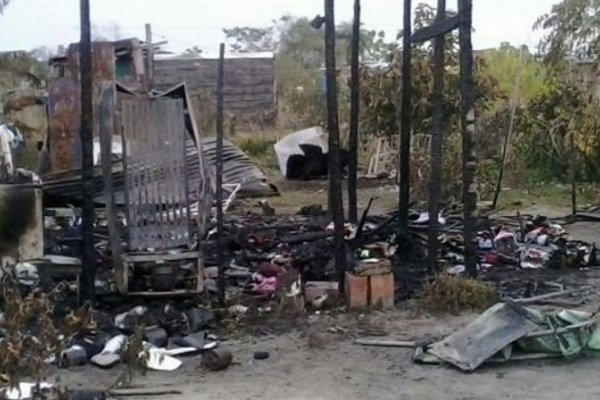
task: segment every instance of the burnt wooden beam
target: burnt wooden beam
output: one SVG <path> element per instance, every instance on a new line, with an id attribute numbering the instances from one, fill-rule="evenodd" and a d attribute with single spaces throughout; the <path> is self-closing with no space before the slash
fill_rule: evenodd
<path id="1" fill-rule="evenodd" d="M 340 284 L 340 289 L 343 288 L 343 282 L 346 259 L 344 236 L 344 217 L 341 176 L 341 167 L 340 144 L 338 116 L 337 87 L 335 47 L 335 33 L 334 0 L 325 0 L 325 53 L 326 75 L 327 121 L 329 152 L 329 169 L 328 173 L 329 183 L 329 211 L 334 223 L 334 256 L 336 271 Z"/>
<path id="2" fill-rule="evenodd" d="M 439 242 L 438 238 L 439 226 L 438 216 L 439 212 L 439 204 L 441 195 L 442 175 L 442 167 L 444 132 L 444 74 L 445 52 L 445 35 L 442 33 L 434 37 L 434 43 L 433 66 L 433 90 L 432 113 L 431 162 L 428 204 L 429 221 L 428 228 L 428 244 L 429 266 L 431 272 L 437 271 L 437 264 L 439 249 Z M 438 0 L 437 7 L 436 24 L 444 20 L 446 12 L 446 0 Z"/>
<path id="3" fill-rule="evenodd" d="M 410 197 L 410 153 L 411 131 L 411 119 L 412 111 L 411 98 L 412 94 L 411 59 L 411 33 L 412 29 L 411 24 L 411 0 L 404 0 L 403 33 L 402 69 L 401 105 L 399 118 L 400 132 L 399 161 L 399 224 L 400 234 L 403 235 L 408 232 L 408 213 Z"/>
<path id="4" fill-rule="evenodd" d="M 458 15 L 449 17 L 437 20 L 431 25 L 423 28 L 416 31 L 412 36 L 411 43 L 419 43 L 434 39 L 437 37 L 447 34 L 458 28 L 459 24 L 459 16 Z"/>
<path id="5" fill-rule="evenodd" d="M 476 180 L 477 160 L 475 149 L 475 87 L 473 73 L 473 55 L 471 34 L 472 30 L 472 0 L 459 0 L 458 5 L 460 22 L 459 29 L 460 59 L 461 115 L 463 157 L 463 188 L 464 224 L 465 265 L 468 275 L 474 278 L 477 274 L 477 251 L 475 242 L 477 211 L 477 184 Z"/>
<path id="6" fill-rule="evenodd" d="M 349 140 L 348 184 L 348 218 L 350 222 L 356 223 L 358 218 L 357 203 L 358 148 L 360 100 L 359 53 L 360 39 L 360 15 L 361 9 L 360 4 L 360 0 L 354 0 L 354 13 L 351 44 L 351 69 L 350 88 L 351 94 Z"/>
<path id="7" fill-rule="evenodd" d="M 113 268 L 115 272 L 115 279 L 119 293 L 126 293 L 128 289 L 126 276 L 127 272 L 123 266 L 122 257 L 121 234 L 117 218 L 118 211 L 115 200 L 113 176 L 112 171 L 112 140 L 115 135 L 114 112 L 116 108 L 116 88 L 114 82 L 110 81 L 101 82 L 100 88 L 99 115 L 99 130 L 98 134 L 100 139 L 101 163 L 104 185 L 104 196 L 107 212 L 107 219 Z"/>
<path id="8" fill-rule="evenodd" d="M 216 120 L 216 134 L 217 138 L 216 147 L 216 203 L 217 225 L 217 234 L 216 238 L 217 246 L 218 274 L 218 283 L 219 299 L 222 305 L 225 303 L 225 265 L 222 245 L 223 227 L 223 193 L 222 189 L 223 179 L 223 140 L 224 124 L 223 115 L 224 111 L 223 107 L 224 67 L 224 56 L 225 46 L 222 42 L 220 45 L 216 92 L 217 99 Z"/>
<path id="9" fill-rule="evenodd" d="M 80 39 L 79 52 L 80 74 L 81 129 L 80 134 L 82 159 L 81 163 L 82 175 L 82 222 L 81 226 L 82 244 L 82 298 L 94 302 L 95 298 L 95 277 L 96 273 L 94 241 L 94 188 L 93 181 L 94 173 L 93 150 L 93 92 L 91 34 L 90 19 L 90 9 L 89 0 L 80 0 Z"/>

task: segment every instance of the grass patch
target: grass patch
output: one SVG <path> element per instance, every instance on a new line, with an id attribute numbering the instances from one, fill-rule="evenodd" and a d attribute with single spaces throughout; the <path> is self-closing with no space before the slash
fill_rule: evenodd
<path id="1" fill-rule="evenodd" d="M 526 189 L 513 189 L 503 190 L 500 195 L 499 200 L 500 205 L 508 208 L 519 207 L 527 207 L 535 205 L 542 205 L 556 207 L 571 207 L 571 186 L 566 184 L 545 184 L 547 185 L 532 186 Z M 598 187 L 590 184 L 581 184 L 577 186 L 577 202 L 578 208 L 596 204 L 600 199 Z"/>
<path id="2" fill-rule="evenodd" d="M 447 312 L 455 314 L 465 310 L 482 310 L 487 308 L 494 304 L 496 300 L 496 293 L 494 287 L 487 283 L 478 280 L 467 278 L 451 276 L 446 274 L 440 274 L 425 285 L 418 301 L 418 304 L 421 309 L 431 312 Z"/>
<path id="3" fill-rule="evenodd" d="M 259 137 L 243 136 L 245 137 L 236 137 L 234 140 L 235 144 L 251 158 L 261 166 L 270 169 L 277 169 L 278 167 L 277 161 L 273 145 L 277 142 L 273 139 L 266 139 Z"/>

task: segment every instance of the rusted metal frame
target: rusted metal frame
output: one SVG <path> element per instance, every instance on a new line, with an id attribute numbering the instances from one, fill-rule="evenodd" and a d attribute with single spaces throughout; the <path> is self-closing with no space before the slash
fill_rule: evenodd
<path id="1" fill-rule="evenodd" d="M 107 220 L 108 226 L 113 268 L 115 272 L 115 277 L 118 290 L 123 294 L 126 290 L 124 285 L 123 274 L 121 235 L 116 219 L 117 210 L 115 202 L 112 169 L 112 143 L 115 127 L 114 113 L 116 105 L 116 94 L 114 82 L 102 82 L 100 86 L 99 107 L 99 133 L 101 152 L 101 160 L 104 184 L 104 196 L 107 213 Z"/>
<path id="2" fill-rule="evenodd" d="M 130 198 L 130 185 L 129 178 L 127 173 L 128 169 L 128 163 L 127 156 L 129 149 L 128 143 L 124 134 L 124 122 L 122 118 L 123 105 L 122 101 L 118 98 L 119 107 L 120 111 L 119 116 L 119 127 L 123 153 L 122 158 L 124 186 L 124 203 L 125 217 L 128 224 L 127 228 L 129 228 L 129 221 L 131 221 Z M 124 261 L 125 254 L 123 254 L 122 261 L 122 269 L 120 272 L 120 277 L 116 277 L 117 282 L 122 281 L 122 288 L 119 288 L 123 294 L 128 292 L 129 282 L 129 264 Z M 131 249 L 131 233 L 130 230 L 126 236 L 128 249 Z M 115 272 L 119 274 L 119 271 Z"/>
<path id="3" fill-rule="evenodd" d="M 428 254 L 429 258 L 428 263 L 430 272 L 435 272 L 437 268 L 437 262 L 439 250 L 439 242 L 438 238 L 439 228 L 439 204 L 441 195 L 442 175 L 442 166 L 444 131 L 444 90 L 445 34 L 443 33 L 434 38 L 433 69 L 432 118 L 431 153 L 431 165 L 429 189 L 428 206 L 429 221 L 428 226 Z M 436 22 L 440 22 L 445 18 L 446 10 L 446 0 L 438 0 L 437 5 L 437 9 Z"/>
<path id="4" fill-rule="evenodd" d="M 150 112 L 148 102 L 141 102 L 143 106 L 141 116 L 136 120 L 135 129 L 136 135 L 135 135 L 138 152 L 135 154 L 138 162 L 140 185 L 138 189 L 140 194 L 140 202 L 138 206 L 139 214 L 141 217 L 138 221 L 138 228 L 141 234 L 140 247 L 146 249 L 152 246 L 149 237 L 149 215 L 148 203 L 149 197 L 148 192 L 149 176 L 148 178 L 147 145 L 147 138 L 142 136 L 142 132 L 149 126 L 149 121 L 148 117 Z"/>
<path id="5" fill-rule="evenodd" d="M 477 159 L 475 151 L 475 93 L 473 73 L 473 55 L 471 34 L 472 30 L 472 0 L 458 0 L 458 6 L 460 22 L 459 31 L 460 57 L 460 72 L 462 107 L 463 163 L 463 188 L 464 224 L 465 265 L 468 275 L 474 278 L 477 274 L 477 251 L 475 242 L 477 211 L 477 185 L 476 181 Z"/>
<path id="6" fill-rule="evenodd" d="M 336 271 L 341 288 L 343 288 L 344 274 L 346 266 L 346 256 L 344 238 L 344 216 L 342 192 L 341 173 L 340 140 L 338 117 L 337 86 L 335 48 L 335 31 L 334 0 L 325 0 L 325 53 L 326 75 L 327 115 L 327 121 L 329 152 L 329 200 L 330 212 L 334 225 L 334 256 Z"/>
<path id="7" fill-rule="evenodd" d="M 189 184 L 190 180 L 189 169 L 187 157 L 186 138 L 186 129 L 184 124 L 181 134 L 183 138 L 183 145 L 181 150 L 183 163 L 182 164 L 182 168 L 184 187 L 184 196 L 185 200 L 184 207 L 186 215 L 187 228 L 188 236 L 188 247 L 193 246 L 192 240 L 194 235 L 194 228 L 192 223 L 191 212 L 191 201 Z"/>
<path id="8" fill-rule="evenodd" d="M 358 142 L 359 130 L 360 94 L 359 60 L 360 32 L 360 15 L 361 11 L 360 0 L 354 0 L 354 13 L 351 46 L 351 63 L 350 94 L 351 98 L 350 113 L 349 142 L 348 183 L 348 218 L 350 222 L 356 223 L 358 218 L 357 203 L 357 186 L 358 164 Z"/>
<path id="9" fill-rule="evenodd" d="M 225 273 L 224 256 L 222 246 L 223 224 L 223 193 L 222 189 L 223 179 L 223 111 L 224 101 L 223 97 L 224 77 L 224 58 L 225 46 L 222 42 L 220 45 L 216 92 L 217 101 L 216 120 L 216 132 L 217 136 L 216 153 L 216 200 L 217 222 L 217 234 L 216 238 L 217 244 L 218 277 L 219 300 L 223 305 L 225 302 Z"/>
<path id="10" fill-rule="evenodd" d="M 81 168 L 81 161 L 80 157 L 81 145 L 80 90 L 78 81 L 67 77 L 51 80 L 48 84 L 48 141 L 51 170 L 53 172 L 77 169 Z"/>
<path id="11" fill-rule="evenodd" d="M 412 11 L 411 4 L 411 0 L 404 0 L 403 32 L 402 71 L 401 105 L 399 119 L 400 131 L 399 162 L 398 166 L 399 180 L 399 223 L 400 235 L 405 235 L 408 231 L 408 218 L 410 195 L 410 155 L 412 106 L 411 101 L 412 91 L 411 60 L 412 56 L 411 39 L 411 34 L 412 30 L 411 23 L 411 15 Z"/>
<path id="12" fill-rule="evenodd" d="M 80 67 L 81 125 L 82 181 L 82 223 L 81 227 L 82 241 L 82 262 L 84 266 L 82 276 L 83 285 L 82 290 L 83 298 L 92 302 L 95 300 L 95 277 L 96 273 L 94 239 L 94 207 L 93 164 L 93 92 L 90 14 L 89 0 L 80 0 L 80 25 L 81 29 L 80 46 Z"/>
<path id="13" fill-rule="evenodd" d="M 173 168 L 173 180 L 178 198 L 176 216 L 177 218 L 178 244 L 189 246 L 190 242 L 190 228 L 188 208 L 189 204 L 188 189 L 188 184 L 185 169 L 186 158 L 181 156 L 185 154 L 185 125 L 183 119 L 184 108 L 182 99 L 178 99 L 176 103 L 171 103 L 173 110 L 169 115 L 179 121 L 179 124 L 173 123 L 168 123 L 170 131 L 168 137 L 178 139 L 173 142 L 172 154 Z"/>
<path id="14" fill-rule="evenodd" d="M 125 135 L 125 128 L 124 123 L 128 122 L 121 117 L 120 124 L 120 132 L 123 154 L 122 159 L 124 175 L 124 184 L 125 216 L 128 224 L 128 228 L 130 227 L 130 223 L 135 217 L 132 212 L 130 205 L 132 200 L 130 195 L 130 191 L 134 184 L 131 181 L 131 177 L 128 173 L 130 166 L 128 160 L 128 155 L 130 151 L 129 147 L 129 143 Z M 132 248 L 131 232 L 130 228 L 127 237 L 127 242 L 128 248 Z M 122 116 L 126 103 L 119 99 L 120 115 Z M 126 267 L 124 268 L 125 277 L 127 275 Z M 125 289 L 127 290 L 127 285 L 125 285 Z"/>
<path id="15" fill-rule="evenodd" d="M 147 69 L 146 73 L 148 84 L 148 88 L 149 92 L 153 87 L 154 79 L 154 48 L 153 41 L 151 24 L 147 23 L 145 24 L 146 44 L 146 52 L 147 50 L 146 59 L 146 69 Z"/>
<path id="16" fill-rule="evenodd" d="M 159 244 L 158 249 L 165 249 L 169 241 L 165 235 L 166 230 L 164 224 L 163 206 L 161 192 L 161 182 L 163 181 L 162 170 L 161 172 L 162 163 L 157 161 L 155 157 L 161 154 L 155 150 L 161 149 L 161 135 L 152 134 L 144 140 L 149 144 L 148 154 L 154 155 L 147 167 L 148 174 L 151 178 L 151 182 L 149 186 L 152 192 L 152 203 L 149 205 L 153 211 L 154 215 L 152 232 L 155 239 Z M 151 111 L 152 115 L 159 111 L 160 107 L 153 107 L 157 109 Z M 148 103 L 151 108 L 154 103 L 151 99 Z M 162 134 L 162 129 L 158 129 Z M 151 124 L 154 126 L 154 120 Z"/>
<path id="17" fill-rule="evenodd" d="M 168 208 L 165 207 L 166 199 L 164 195 L 165 189 L 161 183 L 165 180 L 163 168 L 161 163 L 152 165 L 152 171 L 154 186 L 156 190 L 155 197 L 157 204 L 158 222 L 160 226 L 158 230 L 161 244 L 161 248 L 165 248 L 168 242 L 169 231 L 168 226 L 168 218 L 169 220 Z M 154 148 L 161 148 L 161 138 L 157 135 L 153 135 L 147 140 L 153 140 Z"/>

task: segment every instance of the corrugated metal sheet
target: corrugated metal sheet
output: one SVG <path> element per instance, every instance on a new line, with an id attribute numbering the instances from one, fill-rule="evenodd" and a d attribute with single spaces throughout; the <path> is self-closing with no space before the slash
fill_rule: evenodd
<path id="1" fill-rule="evenodd" d="M 223 183 L 228 185 L 241 184 L 239 196 L 261 196 L 277 194 L 278 190 L 273 184 L 269 182 L 263 171 L 240 149 L 228 140 L 224 140 L 223 147 Z M 208 163 L 214 173 L 216 166 L 216 137 L 207 137 L 201 139 L 204 153 Z"/>
<path id="2" fill-rule="evenodd" d="M 179 99 L 162 98 L 154 99 L 145 97 L 136 99 L 132 98 L 122 101 L 123 136 L 126 144 L 125 170 L 126 194 L 128 206 L 127 218 L 130 244 L 130 250 L 160 250 L 187 245 L 191 245 L 192 239 L 189 208 L 190 203 L 187 177 L 188 173 L 185 152 L 185 135 L 183 101 Z"/>

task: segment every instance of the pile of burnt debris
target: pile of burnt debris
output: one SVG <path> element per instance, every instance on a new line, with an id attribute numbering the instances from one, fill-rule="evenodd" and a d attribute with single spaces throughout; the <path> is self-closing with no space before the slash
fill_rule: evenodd
<path id="1" fill-rule="evenodd" d="M 95 225 L 97 273 L 96 282 L 97 302 L 93 310 L 89 305 L 81 306 L 77 282 L 81 271 L 80 246 L 80 220 L 75 209 L 46 210 L 44 229 L 45 256 L 17 264 L 12 270 L 3 272 L 3 288 L 10 277 L 18 285 L 24 304 L 44 294 L 52 304 L 51 318 L 56 321 L 69 320 L 77 328 L 61 336 L 60 352 L 44 361 L 62 366 L 76 366 L 90 363 L 103 368 L 111 367 L 124 361 L 125 349 L 138 342 L 137 354 L 144 354 L 144 367 L 167 371 L 177 369 L 182 363 L 176 356 L 203 353 L 209 368 L 223 368 L 231 362 L 231 354 L 218 348 L 219 338 L 213 334 L 218 322 L 211 307 L 218 299 L 218 277 L 217 246 L 212 228 L 199 243 L 203 254 L 202 287 L 194 296 L 177 297 L 177 289 L 190 288 L 191 267 L 181 260 L 149 262 L 129 278 L 132 286 L 155 295 L 150 297 L 127 297 L 117 294 L 108 234 L 103 211 L 98 211 Z M 337 303 L 339 272 L 335 270 L 333 258 L 333 228 L 327 213 L 319 206 L 303 207 L 296 215 L 227 214 L 220 248 L 226 261 L 225 276 L 226 280 L 225 303 L 218 306 L 226 317 L 241 318 L 252 311 L 267 314 L 282 310 L 284 303 L 290 303 L 294 312 L 326 307 Z M 478 247 L 480 276 L 498 283 L 499 290 L 507 290 L 505 277 L 514 272 L 532 270 L 572 271 L 597 266 L 597 250 L 594 244 L 571 240 L 562 226 L 544 217 L 519 216 L 494 219 L 482 216 L 479 221 Z M 410 234 L 400 236 L 396 214 L 366 216 L 357 224 L 345 224 L 347 271 L 358 271 L 365 265 L 383 266 L 394 273 L 396 300 L 412 297 L 433 274 L 427 264 L 427 231 L 429 215 L 423 211 L 410 214 Z M 441 252 L 438 272 L 456 275 L 466 274 L 463 259 L 464 248 L 460 210 L 453 210 L 439 216 Z M 1 302 L 0 351 L 14 340 L 17 331 L 19 339 L 33 334 L 24 326 L 13 332 L 6 326 L 11 320 L 9 302 L 5 291 Z M 524 290 L 522 281 L 520 286 L 509 290 Z M 540 294 L 530 290 L 529 296 Z"/>

